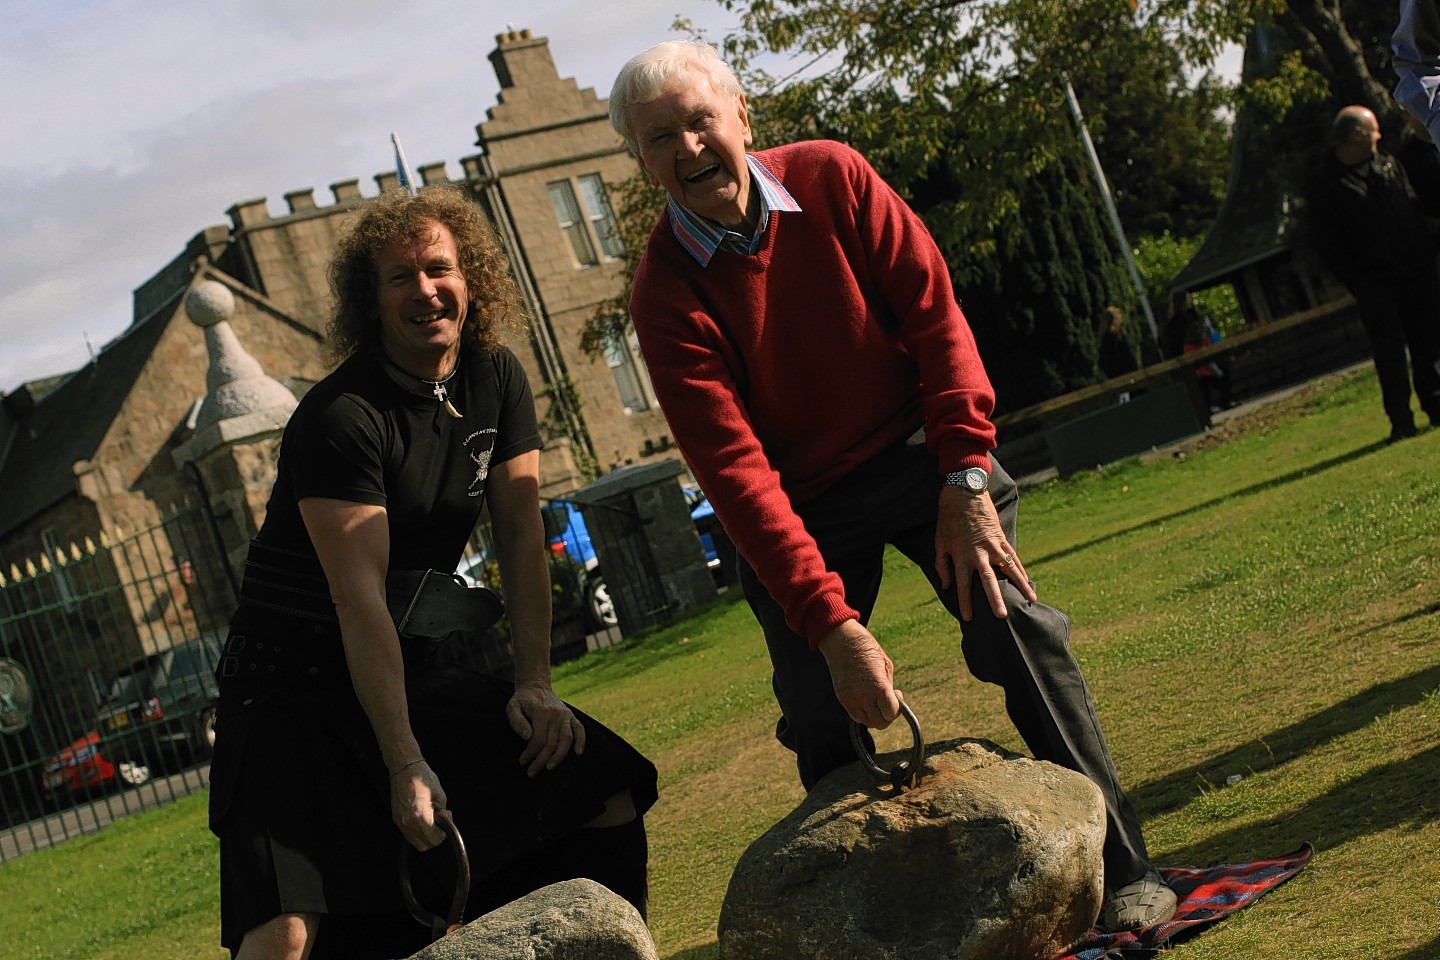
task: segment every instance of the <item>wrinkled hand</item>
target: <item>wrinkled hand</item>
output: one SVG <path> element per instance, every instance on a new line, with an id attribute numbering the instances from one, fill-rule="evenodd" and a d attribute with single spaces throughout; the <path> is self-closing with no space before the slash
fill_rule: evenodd
<path id="1" fill-rule="evenodd" d="M 899 703 L 903 695 L 893 687 L 894 664 L 870 632 L 854 619 L 844 622 L 825 635 L 818 643 L 818 648 L 826 660 L 837 698 L 852 720 L 872 729 L 882 729 L 888 726 L 899 713 Z"/>
<path id="2" fill-rule="evenodd" d="M 1014 547 L 1007 541 L 988 491 L 977 496 L 947 485 L 941 489 L 937 524 L 935 568 L 943 588 L 956 587 L 962 619 L 969 622 L 974 614 L 969 582 L 972 572 L 977 574 L 991 609 L 997 617 L 1005 618 L 1009 615 L 1000 590 L 999 577 L 1004 575 L 1029 602 L 1036 602 L 1037 596 Z"/>
<path id="3" fill-rule="evenodd" d="M 560 764 L 572 750 L 578 755 L 584 752 L 586 737 L 584 726 L 565 703 L 554 692 L 546 682 L 518 683 L 506 709 L 510 726 L 527 744 L 519 759 L 520 764 L 527 765 L 527 776 L 534 777 L 543 769 L 552 770 Z"/>
<path id="4" fill-rule="evenodd" d="M 392 819 L 407 841 L 420 852 L 436 847 L 446 839 L 446 834 L 435 823 L 435 811 L 446 809 L 447 801 L 445 792 L 434 772 L 426 762 L 422 760 L 390 774 Z"/>

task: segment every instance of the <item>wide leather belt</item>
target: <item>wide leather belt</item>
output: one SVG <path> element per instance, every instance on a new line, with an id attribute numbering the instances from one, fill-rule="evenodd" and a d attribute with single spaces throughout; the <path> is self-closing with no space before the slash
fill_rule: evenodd
<path id="1" fill-rule="evenodd" d="M 504 606 L 498 595 L 485 587 L 468 587 L 456 574 L 430 570 L 390 570 L 386 579 L 386 604 L 398 633 L 407 638 L 438 639 L 456 632 L 480 633 L 501 618 Z M 240 591 L 240 600 L 253 606 L 327 623 L 338 623 L 324 571 L 315 556 L 266 545 L 252 539 Z"/>

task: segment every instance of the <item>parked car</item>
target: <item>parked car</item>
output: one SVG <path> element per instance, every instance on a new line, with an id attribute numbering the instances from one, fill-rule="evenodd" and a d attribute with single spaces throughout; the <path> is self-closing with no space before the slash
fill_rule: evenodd
<path id="1" fill-rule="evenodd" d="M 51 808 L 60 806 L 91 793 L 98 792 L 114 786 L 136 786 L 149 781 L 152 777 L 151 769 L 146 763 L 127 760 L 115 765 L 102 754 L 100 747 L 102 739 L 99 731 L 91 730 L 73 742 L 45 763 L 41 784 L 45 801 Z"/>
<path id="2" fill-rule="evenodd" d="M 618 620 L 590 533 L 580 509 L 569 501 L 555 500 L 542 505 L 542 515 L 548 544 L 553 553 L 568 557 L 581 572 L 581 586 L 592 625 L 598 628 L 617 625 Z M 682 486 L 709 568 L 718 572 L 721 562 L 717 549 L 715 532 L 719 529 L 713 508 L 699 488 Z"/>
<path id="3" fill-rule="evenodd" d="M 722 558 L 719 541 L 728 539 L 703 491 L 698 488 L 682 484 L 690 510 L 691 519 L 696 528 L 706 559 L 707 565 L 716 577 L 718 582 L 724 582 L 721 576 Z"/>
<path id="4" fill-rule="evenodd" d="M 117 675 L 97 719 L 96 728 L 101 736 L 100 747 L 112 763 L 152 766 L 161 762 L 194 762 L 208 757 L 215 743 L 215 711 L 219 689 L 212 673 L 220 654 L 220 640 L 214 636 L 192 639 L 132 663 Z"/>
<path id="5" fill-rule="evenodd" d="M 568 501 L 556 500 L 542 504 L 541 513 L 548 545 L 553 555 L 568 558 L 576 568 L 590 626 L 597 629 L 616 626 L 618 619 L 587 525 L 579 508 Z"/>
<path id="6" fill-rule="evenodd" d="M 466 586 L 473 587 L 494 587 L 495 572 L 495 563 L 486 550 L 463 555 L 455 573 L 464 581 Z"/>

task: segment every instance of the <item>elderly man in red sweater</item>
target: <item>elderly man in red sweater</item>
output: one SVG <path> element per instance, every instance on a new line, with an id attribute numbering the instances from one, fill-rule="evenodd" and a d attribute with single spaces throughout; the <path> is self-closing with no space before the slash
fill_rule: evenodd
<path id="1" fill-rule="evenodd" d="M 781 714 L 776 737 L 794 752 L 805 788 L 853 757 L 849 721 L 883 729 L 900 711 L 892 661 L 865 626 L 879 590 L 885 545 L 890 542 L 924 569 L 948 610 L 961 621 L 963 655 L 973 675 L 1004 688 L 1008 714 L 1034 755 L 1089 775 L 1105 795 L 1109 826 L 1104 856 L 1108 897 L 1101 923 L 1110 929 L 1136 929 L 1170 918 L 1176 901 L 1149 860 L 1140 826 L 1118 777 L 1077 664 L 1068 650 L 1066 616 L 1039 602 L 1015 547 L 1016 486 L 994 461 L 993 392 L 938 249 L 921 222 L 857 152 L 835 142 L 803 142 L 752 154 L 746 101 L 732 72 L 708 45 L 673 40 L 640 53 L 622 68 L 609 100 L 610 118 L 650 178 L 670 195 L 636 273 L 630 311 L 656 392 L 674 435 L 738 551 L 741 586 L 767 637 Z"/>

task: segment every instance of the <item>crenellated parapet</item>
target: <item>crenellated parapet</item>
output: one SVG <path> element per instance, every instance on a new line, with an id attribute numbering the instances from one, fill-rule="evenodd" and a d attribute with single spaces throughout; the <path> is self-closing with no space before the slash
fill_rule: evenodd
<path id="1" fill-rule="evenodd" d="M 324 206 L 317 202 L 314 187 L 299 188 L 282 194 L 288 209 L 279 216 L 271 216 L 267 197 L 262 196 L 238 201 L 226 211 L 235 232 L 251 229 L 293 216 L 326 215 L 350 209 L 365 199 L 358 179 L 352 178 L 331 183 L 329 187 L 334 202 Z M 417 167 L 422 186 L 451 183 L 446 161 L 437 161 Z M 393 169 L 374 174 L 372 178 L 380 195 L 400 188 L 397 174 Z"/>

